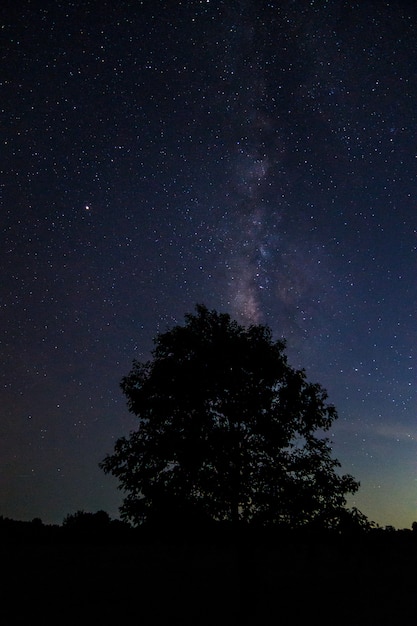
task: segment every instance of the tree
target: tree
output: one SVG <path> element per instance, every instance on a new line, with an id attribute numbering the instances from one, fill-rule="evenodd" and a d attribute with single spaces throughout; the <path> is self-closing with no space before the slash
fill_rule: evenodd
<path id="1" fill-rule="evenodd" d="M 327 403 L 327 393 L 320 385 L 307 382 L 305 371 L 291 368 L 285 354 L 285 341 L 274 341 L 269 327 L 262 325 L 241 326 L 227 314 L 208 310 L 204 305 L 197 305 L 195 314 L 185 315 L 185 325 L 179 325 L 155 337 L 152 359 L 146 362 L 133 361 L 132 371 L 120 381 L 130 409 L 139 419 L 139 428 L 116 442 L 113 454 L 107 455 L 100 465 L 103 470 L 116 476 L 126 496 L 120 510 L 122 517 L 137 525 L 158 515 L 194 515 L 218 521 L 265 524 L 278 523 L 296 527 L 323 520 L 333 519 L 346 505 L 346 494 L 355 492 L 359 485 L 351 476 L 338 474 L 339 462 L 332 458 L 328 439 L 324 435 L 338 415 L 335 407 Z"/>
<path id="2" fill-rule="evenodd" d="M 94 513 L 86 512 L 79 510 L 75 513 L 66 515 L 63 521 L 63 527 L 71 530 L 80 531 L 96 531 L 105 530 L 110 527 L 111 519 L 108 513 L 102 510 L 100 510 Z"/>

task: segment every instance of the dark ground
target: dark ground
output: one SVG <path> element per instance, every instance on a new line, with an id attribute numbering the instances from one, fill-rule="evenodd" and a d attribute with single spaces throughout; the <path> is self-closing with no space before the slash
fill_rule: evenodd
<path id="1" fill-rule="evenodd" d="M 43 625 L 82 624 L 194 625 L 230 625 L 237 624 L 276 625 L 299 624 L 345 626 L 417 626 L 417 539 L 414 533 L 400 534 L 396 532 L 373 537 L 341 539 L 287 537 L 273 542 L 256 542 L 250 547 L 238 549 L 225 542 L 221 545 L 125 541 L 107 542 L 98 537 L 91 540 L 16 540 L 3 536 L 0 545 L 1 564 L 2 625 L 37 623 Z"/>

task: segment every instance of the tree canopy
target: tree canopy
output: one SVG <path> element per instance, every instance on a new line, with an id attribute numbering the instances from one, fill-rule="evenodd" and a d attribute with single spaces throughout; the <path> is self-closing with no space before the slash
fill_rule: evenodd
<path id="1" fill-rule="evenodd" d="M 284 340 L 274 340 L 270 328 L 264 325 L 242 326 L 227 314 L 209 310 L 204 305 L 197 305 L 195 313 L 186 315 L 184 323 L 156 336 L 151 360 L 144 362 L 134 361 L 130 373 L 121 380 L 121 387 L 127 398 L 128 409 L 139 418 L 139 428 L 116 442 L 113 454 L 107 455 L 100 465 L 103 470 L 114 475 L 125 495 L 120 511 L 123 518 L 138 525 L 159 515 L 191 514 L 200 518 L 234 523 L 279 524 L 297 527 L 313 523 L 331 525 L 344 509 L 347 494 L 356 492 L 359 485 L 350 475 L 339 473 L 340 462 L 332 457 L 329 441 L 325 434 L 338 416 L 335 407 L 327 402 L 327 394 L 320 384 L 307 382 L 305 370 L 292 368 L 288 363 Z"/>

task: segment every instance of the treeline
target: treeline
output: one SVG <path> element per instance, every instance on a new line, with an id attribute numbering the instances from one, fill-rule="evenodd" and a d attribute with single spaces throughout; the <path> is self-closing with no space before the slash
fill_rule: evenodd
<path id="1" fill-rule="evenodd" d="M 4 545 L 10 543 L 121 543 L 182 543 L 193 542 L 201 543 L 212 542 L 227 545 L 236 541 L 236 529 L 227 523 L 195 524 L 183 522 L 180 524 L 168 519 L 162 522 L 133 527 L 129 523 L 116 519 L 112 519 L 107 512 L 101 510 L 94 513 L 81 511 L 66 516 L 61 524 L 44 524 L 40 518 L 35 518 L 31 521 L 22 521 L 0 516 L 0 542 Z M 313 527 L 294 529 L 275 526 L 263 527 L 248 526 L 240 528 L 239 541 L 271 545 L 288 540 L 308 542 L 325 541 L 342 541 L 351 540 L 359 542 L 400 544 L 407 543 L 417 544 L 417 522 L 413 522 L 411 529 L 397 529 L 392 526 L 381 527 L 375 524 L 364 527 L 348 527 L 337 531 Z"/>
<path id="2" fill-rule="evenodd" d="M 65 517 L 61 525 L 55 524 L 44 524 L 40 518 L 35 518 L 31 521 L 22 521 L 0 516 L 0 543 L 18 543 L 22 542 L 37 543 L 61 543 L 85 541 L 92 542 L 132 540 L 138 533 L 128 524 L 117 519 L 111 519 L 107 512 L 101 510 L 93 513 L 78 511 L 74 514 L 70 514 Z"/>

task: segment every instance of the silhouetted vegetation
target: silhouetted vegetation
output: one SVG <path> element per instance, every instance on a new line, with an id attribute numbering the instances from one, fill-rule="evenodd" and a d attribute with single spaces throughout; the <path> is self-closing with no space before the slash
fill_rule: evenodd
<path id="1" fill-rule="evenodd" d="M 2 558 L 2 616 L 5 624 L 21 624 L 31 620 L 46 625 L 84 623 L 115 624 L 134 615 L 141 624 L 157 625 L 169 622 L 189 625 L 234 624 L 304 623 L 345 626 L 414 626 L 417 608 L 416 595 L 417 534 L 413 530 L 375 527 L 356 531 L 299 529 L 248 529 L 245 540 L 251 548 L 243 560 L 236 559 L 231 528 L 226 526 L 216 535 L 195 537 L 150 534 L 146 527 L 133 528 L 118 520 L 112 520 L 105 512 L 89 513 L 78 511 L 67 516 L 61 525 L 45 525 L 39 519 L 23 522 L 0 517 L 0 542 Z"/>
<path id="2" fill-rule="evenodd" d="M 118 478 L 125 495 L 120 515 L 135 524 L 150 523 L 180 527 L 218 523 L 242 527 L 249 525 L 260 526 L 336 528 L 348 520 L 354 524 L 354 515 L 345 511 L 346 494 L 355 492 L 359 486 L 352 476 L 339 474 L 340 463 L 332 458 L 328 439 L 323 436 L 338 416 L 335 407 L 327 402 L 327 394 L 320 385 L 307 382 L 305 371 L 293 369 L 288 363 L 283 340 L 273 341 L 270 329 L 264 325 L 241 326 L 227 314 L 220 314 L 199 304 L 195 314 L 186 315 L 186 323 L 157 336 L 152 360 L 145 363 L 135 361 L 132 370 L 121 382 L 129 408 L 139 419 L 138 430 L 118 440 L 113 453 L 103 460 L 101 467 Z"/>
<path id="3" fill-rule="evenodd" d="M 134 534 L 133 528 L 128 524 L 118 519 L 111 519 L 107 512 L 101 511 L 94 513 L 89 513 L 82 511 L 77 511 L 76 513 L 67 515 L 61 525 L 55 524 L 44 524 L 41 519 L 36 518 L 29 522 L 11 519 L 0 515 L 0 540 L 5 544 L 33 543 L 38 544 L 87 543 L 102 543 L 132 541 Z"/>

